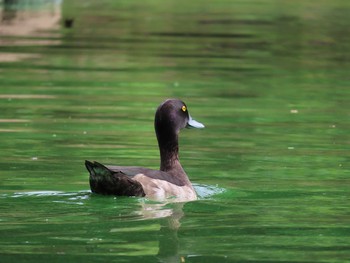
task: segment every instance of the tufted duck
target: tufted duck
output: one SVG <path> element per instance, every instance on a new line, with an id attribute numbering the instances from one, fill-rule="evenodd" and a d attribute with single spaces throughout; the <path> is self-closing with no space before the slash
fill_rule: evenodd
<path id="1" fill-rule="evenodd" d="M 92 192 L 105 195 L 128 196 L 144 196 L 151 199 L 162 200 L 168 198 L 173 198 L 179 201 L 187 201 L 194 200 L 198 197 L 188 177 L 180 164 L 178 153 L 178 134 L 182 128 L 204 128 L 204 125 L 192 119 L 184 102 L 176 99 L 168 99 L 161 104 L 156 111 L 154 124 L 160 152 L 160 170 L 154 170 L 142 167 L 124 166 L 105 166 L 97 162 L 86 161 L 85 165 L 90 174 L 90 187 Z"/>

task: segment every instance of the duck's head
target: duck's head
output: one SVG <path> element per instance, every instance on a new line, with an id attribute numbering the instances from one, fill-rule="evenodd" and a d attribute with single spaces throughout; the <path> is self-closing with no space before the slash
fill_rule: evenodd
<path id="1" fill-rule="evenodd" d="M 158 108 L 155 115 L 155 129 L 158 137 L 163 134 L 173 135 L 175 132 L 176 136 L 182 128 L 204 128 L 204 125 L 194 120 L 189 113 L 186 105 L 183 101 L 176 99 L 168 99 L 161 104 Z"/>

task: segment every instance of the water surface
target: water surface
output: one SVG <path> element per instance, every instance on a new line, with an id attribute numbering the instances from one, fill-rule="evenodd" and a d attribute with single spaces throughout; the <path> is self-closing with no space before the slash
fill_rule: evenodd
<path id="1" fill-rule="evenodd" d="M 349 3 L 343 0 L 308 3 L 304 1 L 155 1 L 89 1 L 42 2 L 34 6 L 28 3 L 16 5 L 1 23 L 0 60 L 0 229 L 1 233 L 0 250 L 2 262 L 174 262 L 344 262 L 350 258 L 349 160 L 350 156 L 349 92 Z M 154 112 L 160 102 L 169 97 L 181 98 L 187 103 L 192 116 L 207 126 L 202 130 L 184 130 L 180 136 L 181 162 L 199 194 L 199 200 L 183 204 L 157 203 L 145 199 L 98 196 L 90 193 L 84 159 L 111 164 L 144 166 L 156 169 L 159 165 L 158 149 L 153 129 Z M 32 21 L 50 19 L 45 28 Z M 74 20 L 71 27 L 64 27 L 64 20 Z M 30 19 L 23 30 L 23 19 Z"/>

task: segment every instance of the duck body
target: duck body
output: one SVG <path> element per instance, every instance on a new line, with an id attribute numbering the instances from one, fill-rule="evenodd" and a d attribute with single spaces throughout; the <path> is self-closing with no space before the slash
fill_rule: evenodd
<path id="1" fill-rule="evenodd" d="M 181 129 L 187 127 L 200 128 L 204 128 L 204 125 L 192 119 L 188 112 L 187 107 L 182 101 L 174 99 L 164 101 L 158 108 L 155 117 L 155 127 L 160 153 L 160 170 L 155 170 L 142 167 L 126 166 L 103 165 L 97 162 L 86 161 L 85 165 L 90 174 L 90 187 L 92 192 L 105 195 L 126 196 L 139 196 L 159 200 L 173 198 L 179 201 L 185 201 L 194 200 L 198 197 L 188 177 L 180 164 L 178 153 L 178 135 Z"/>
<path id="2" fill-rule="evenodd" d="M 142 167 L 124 166 L 105 166 L 97 162 L 92 162 L 86 161 L 85 164 L 90 173 L 90 187 L 92 192 L 105 195 L 126 196 L 133 196 L 146 197 L 157 200 L 163 200 L 169 198 L 173 198 L 177 200 L 196 200 L 196 193 L 189 179 L 184 176 L 179 176 L 179 174 L 174 174 L 170 172 L 165 172 L 158 170 L 154 170 Z"/>

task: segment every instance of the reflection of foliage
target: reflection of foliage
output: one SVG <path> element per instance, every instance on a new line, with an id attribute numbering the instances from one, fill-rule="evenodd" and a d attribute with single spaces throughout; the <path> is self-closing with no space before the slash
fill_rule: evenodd
<path id="1" fill-rule="evenodd" d="M 3 4 L 2 19 L 5 23 L 6 20 L 6 22 L 10 21 L 16 17 L 16 5 L 18 1 L 19 0 L 4 0 Z"/>

